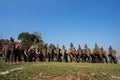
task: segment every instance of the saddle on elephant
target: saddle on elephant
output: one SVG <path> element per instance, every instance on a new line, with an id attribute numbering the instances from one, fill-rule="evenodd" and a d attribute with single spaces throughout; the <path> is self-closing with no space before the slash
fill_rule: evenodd
<path id="1" fill-rule="evenodd" d="M 83 51 L 83 54 L 87 54 L 85 55 L 90 56 L 90 50 L 87 45 L 86 43 L 85 46 L 85 47 Z"/>
<path id="2" fill-rule="evenodd" d="M 106 51 L 102 48 L 101 49 L 101 55 L 104 55 L 102 56 L 106 55 Z"/>
<path id="3" fill-rule="evenodd" d="M 60 53 L 63 55 L 66 54 L 65 46 L 63 44 L 61 51 L 60 49 Z"/>
<path id="4" fill-rule="evenodd" d="M 2 52 L 5 52 L 6 47 L 5 45 L 2 49 Z"/>
<path id="5" fill-rule="evenodd" d="M 94 54 L 93 50 L 90 50 L 90 54 L 93 55 Z"/>
<path id="6" fill-rule="evenodd" d="M 17 49 L 20 45 L 21 44 L 17 43 L 15 45 L 15 49 Z"/>
<path id="7" fill-rule="evenodd" d="M 70 47 L 69 51 L 70 53 L 74 53 L 75 51 L 74 47 Z"/>
<path id="8" fill-rule="evenodd" d="M 101 54 L 101 50 L 99 48 L 95 48 L 93 51 L 94 54 Z"/>
<path id="9" fill-rule="evenodd" d="M 83 50 L 79 44 L 78 47 L 77 52 L 80 56 L 81 55 L 83 54 Z"/>
<path id="10" fill-rule="evenodd" d="M 66 53 L 68 56 L 70 54 L 70 50 L 67 50 Z"/>
<path id="11" fill-rule="evenodd" d="M 90 54 L 90 50 L 86 48 L 87 49 L 84 49 L 83 53 L 87 55 L 88 57 Z"/>
<path id="12" fill-rule="evenodd" d="M 116 51 L 112 49 L 111 51 L 110 49 L 108 55 L 113 55 L 111 56 L 116 57 Z"/>
<path id="13" fill-rule="evenodd" d="M 110 55 L 114 57 L 116 57 L 117 52 L 110 46 L 108 51 L 108 55 Z"/>
<path id="14" fill-rule="evenodd" d="M 35 54 L 38 54 L 37 50 L 38 52 L 38 45 L 37 44 L 33 44 L 28 50 L 28 54 L 31 50 L 33 50 L 37 53 Z"/>
<path id="15" fill-rule="evenodd" d="M 61 53 L 63 56 L 66 50 L 65 49 L 61 49 L 60 53 Z"/>

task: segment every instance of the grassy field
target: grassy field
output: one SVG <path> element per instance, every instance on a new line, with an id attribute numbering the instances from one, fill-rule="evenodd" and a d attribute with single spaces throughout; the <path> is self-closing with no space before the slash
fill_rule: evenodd
<path id="1" fill-rule="evenodd" d="M 83 63 L 73 63 L 75 62 L 70 63 L 66 63 L 62 62 L 63 63 L 53 62 L 35 62 L 29 63 L 21 62 L 13 63 L 15 62 L 10 63 L 6 63 L 2 61 L 0 61 L 0 73 L 3 72 L 8 71 L 9 73 L 4 74 L 0 74 L 0 80 L 120 80 L 120 64 L 99 64 Z M 22 68 L 19 70 L 13 70 L 11 69 L 16 69 L 14 68 Z"/>

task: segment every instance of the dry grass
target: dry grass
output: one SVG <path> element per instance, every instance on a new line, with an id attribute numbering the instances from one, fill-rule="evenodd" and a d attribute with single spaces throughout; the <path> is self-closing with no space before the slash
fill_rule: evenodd
<path id="1" fill-rule="evenodd" d="M 15 68 L 21 67 L 22 69 L 23 70 L 14 71 L 4 75 L 0 75 L 0 80 L 120 80 L 120 64 L 99 64 L 83 63 L 67 63 L 61 62 L 63 63 L 53 62 L 42 62 L 44 63 L 39 62 L 25 63 L 26 62 L 16 63 L 6 63 L 2 61 L 0 61 L 0 72 L 7 71 L 8 69 L 8 71 Z"/>

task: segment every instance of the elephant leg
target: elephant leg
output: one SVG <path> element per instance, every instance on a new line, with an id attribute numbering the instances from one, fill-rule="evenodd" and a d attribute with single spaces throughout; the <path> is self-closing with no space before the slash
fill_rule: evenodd
<path id="1" fill-rule="evenodd" d="M 98 54 L 95 54 L 95 58 L 97 64 L 98 62 Z"/>
<path id="2" fill-rule="evenodd" d="M 41 53 L 40 52 L 39 57 L 39 58 L 42 63 L 43 59 L 43 54 Z"/>
<path id="3" fill-rule="evenodd" d="M 34 62 L 36 62 L 36 53 L 33 53 Z"/>
<path id="4" fill-rule="evenodd" d="M 112 63 L 112 57 L 110 55 L 109 60 L 110 58 L 110 63 Z"/>
<path id="5" fill-rule="evenodd" d="M 107 56 L 104 56 L 106 63 L 108 63 L 108 61 Z"/>
<path id="6" fill-rule="evenodd" d="M 17 54 L 15 52 L 14 56 L 14 60 L 16 63 L 17 59 Z"/>
<path id="7" fill-rule="evenodd" d="M 97 55 L 96 60 L 98 64 L 99 62 L 99 57 Z"/>
<path id="8" fill-rule="evenodd" d="M 93 62 L 96 63 L 96 58 L 94 54 L 93 57 Z"/>
<path id="9" fill-rule="evenodd" d="M 68 62 L 68 55 L 64 53 L 64 58 L 65 62 Z"/>
<path id="10" fill-rule="evenodd" d="M 93 63 L 97 62 L 95 60 L 95 56 L 93 55 L 91 55 L 92 60 L 92 64 Z"/>
<path id="11" fill-rule="evenodd" d="M 108 55 L 110 62 L 111 64 L 112 62 L 112 57 L 109 53 Z"/>
<path id="12" fill-rule="evenodd" d="M 25 63 L 26 61 L 27 63 L 28 59 L 27 51 L 23 50 L 21 52 L 22 56 L 23 55 Z"/>
<path id="13" fill-rule="evenodd" d="M 29 55 L 29 62 L 33 62 L 32 61 L 33 56 L 31 52 Z"/>
<path id="14" fill-rule="evenodd" d="M 20 63 L 21 59 L 21 54 L 19 50 L 18 52 L 18 60 Z"/>
<path id="15" fill-rule="evenodd" d="M 86 55 L 86 62 L 91 62 L 90 59 L 90 55 Z"/>
<path id="16" fill-rule="evenodd" d="M 16 51 L 12 50 L 11 51 L 10 60 L 13 61 L 14 59 L 14 52 Z"/>
<path id="17" fill-rule="evenodd" d="M 10 60 L 11 51 L 9 49 L 6 56 L 6 61 L 9 62 Z"/>
<path id="18" fill-rule="evenodd" d="M 97 62 L 101 63 L 102 61 L 101 55 L 99 53 L 98 56 L 99 61 Z"/>
<path id="19" fill-rule="evenodd" d="M 15 49 L 14 54 L 14 62 L 16 62 L 18 57 L 18 53 L 19 54 L 17 49 Z"/>
<path id="20" fill-rule="evenodd" d="M 85 57 L 82 53 L 81 59 L 82 57 L 82 62 L 85 62 Z"/>
<path id="21" fill-rule="evenodd" d="M 50 62 L 51 57 L 49 52 L 48 54 L 48 62 Z"/>
<path id="22" fill-rule="evenodd" d="M 69 54 L 70 62 L 72 62 L 72 56 L 73 55 Z"/>
<path id="23" fill-rule="evenodd" d="M 104 62 L 103 59 L 102 55 L 100 54 L 99 53 L 100 59 L 100 63 L 103 63 Z"/>
<path id="24" fill-rule="evenodd" d="M 117 60 L 116 57 L 113 56 L 113 61 L 116 65 L 117 64 Z"/>
<path id="25" fill-rule="evenodd" d="M 84 54 L 83 56 L 83 62 L 87 61 L 86 60 L 86 56 Z"/>
<path id="26" fill-rule="evenodd" d="M 45 61 L 45 53 L 43 53 L 42 56 L 42 61 Z"/>

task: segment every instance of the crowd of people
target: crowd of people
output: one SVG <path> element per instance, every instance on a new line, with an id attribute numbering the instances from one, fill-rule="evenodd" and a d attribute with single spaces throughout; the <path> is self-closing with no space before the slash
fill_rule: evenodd
<path id="1" fill-rule="evenodd" d="M 3 59 L 7 62 L 11 61 L 18 62 L 16 61 L 22 62 L 20 61 L 30 62 L 34 62 L 38 61 L 45 62 L 52 62 L 50 61 L 55 62 L 80 62 L 97 63 L 108 63 L 110 60 L 110 63 L 117 63 L 116 55 L 116 51 L 110 46 L 108 50 L 109 51 L 104 50 L 103 46 L 102 48 L 98 47 L 98 46 L 95 42 L 95 48 L 93 50 L 89 49 L 89 48 L 86 43 L 84 47 L 83 50 L 79 44 L 78 47 L 79 48 L 75 48 L 73 44 L 74 43 L 70 43 L 70 46 L 68 50 L 64 47 L 66 46 L 64 44 L 61 49 L 59 46 L 60 45 L 54 46 L 53 44 L 47 45 L 49 44 L 45 44 L 41 46 L 40 47 L 37 43 L 33 43 L 33 45 L 29 47 L 25 44 L 27 43 L 19 43 L 15 42 L 12 40 L 10 40 L 6 45 L 2 46 L 0 53 L 1 59 Z"/>

